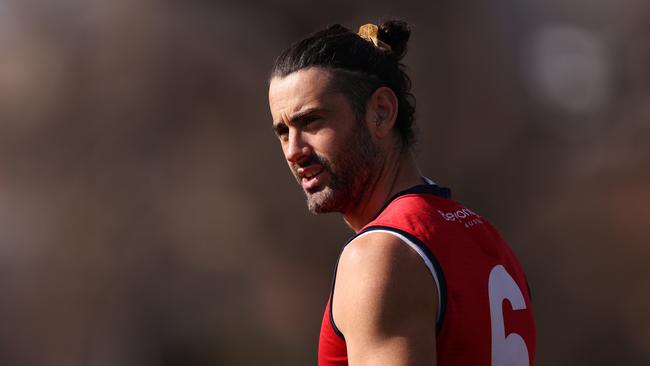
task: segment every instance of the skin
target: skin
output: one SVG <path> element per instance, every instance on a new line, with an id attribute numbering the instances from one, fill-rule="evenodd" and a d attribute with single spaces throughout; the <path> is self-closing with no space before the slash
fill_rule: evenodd
<path id="1" fill-rule="evenodd" d="M 332 76 L 327 69 L 314 67 L 271 79 L 269 91 L 269 101 L 274 127 L 289 167 L 301 184 L 303 173 L 319 172 L 312 184 L 303 185 L 309 208 L 314 212 L 340 212 L 349 226 L 357 232 L 370 221 L 395 193 L 422 183 L 421 177 L 413 157 L 407 149 L 403 149 L 394 129 L 398 104 L 395 94 L 388 87 L 381 87 L 372 94 L 367 104 L 365 116 L 357 117 L 344 95 L 331 92 L 328 87 Z M 347 246 L 340 257 L 332 311 L 336 324 L 345 336 L 350 365 L 436 365 L 435 318 L 437 307 L 437 291 L 432 277 L 421 258 L 409 247 L 394 236 L 383 233 L 372 233 L 357 238 Z"/>

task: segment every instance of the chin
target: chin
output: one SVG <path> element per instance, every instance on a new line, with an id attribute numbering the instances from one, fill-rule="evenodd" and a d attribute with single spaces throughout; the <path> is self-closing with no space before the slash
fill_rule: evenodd
<path id="1" fill-rule="evenodd" d="M 338 212 L 343 212 L 344 205 L 341 204 L 345 201 L 342 196 L 329 187 L 326 187 L 317 192 L 311 193 L 307 193 L 307 204 L 309 211 L 315 214 Z"/>

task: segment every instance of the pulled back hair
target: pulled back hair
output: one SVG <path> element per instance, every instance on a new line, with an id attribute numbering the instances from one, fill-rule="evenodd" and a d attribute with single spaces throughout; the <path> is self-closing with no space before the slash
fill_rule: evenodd
<path id="1" fill-rule="evenodd" d="M 367 102 L 374 91 L 383 86 L 389 87 L 396 94 L 398 101 L 398 110 L 395 127 L 398 133 L 403 148 L 411 146 L 415 141 L 413 129 L 415 106 L 415 98 L 411 92 L 411 80 L 405 72 L 405 65 L 399 61 L 406 55 L 410 30 L 407 22 L 392 20 L 379 25 L 378 39 L 390 46 L 390 51 L 381 49 L 348 29 L 338 24 L 314 33 L 295 43 L 281 53 L 272 68 L 271 77 L 285 77 L 293 72 L 312 67 L 319 67 L 329 70 L 332 74 L 330 90 L 346 95 L 358 119 L 365 117 Z"/>

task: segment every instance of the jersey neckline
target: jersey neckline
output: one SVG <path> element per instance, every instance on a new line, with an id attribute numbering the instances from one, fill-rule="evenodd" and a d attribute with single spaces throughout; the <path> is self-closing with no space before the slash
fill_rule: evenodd
<path id="1" fill-rule="evenodd" d="M 424 184 L 416 185 L 401 191 L 392 196 L 376 214 L 371 221 L 373 221 L 378 218 L 381 214 L 393 201 L 402 196 L 412 194 L 427 194 L 436 196 L 442 198 L 447 199 L 451 199 L 451 191 L 449 188 L 440 186 L 428 178 L 422 177 Z"/>

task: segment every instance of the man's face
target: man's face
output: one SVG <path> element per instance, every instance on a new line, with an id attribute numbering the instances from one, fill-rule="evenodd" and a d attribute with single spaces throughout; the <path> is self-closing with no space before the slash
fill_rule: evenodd
<path id="1" fill-rule="evenodd" d="M 331 212 L 345 212 L 359 204 L 364 197 L 364 190 L 374 178 L 382 157 L 381 150 L 373 141 L 363 121 L 359 121 L 345 96 L 328 90 L 331 77 L 330 72 L 320 68 L 308 68 L 290 74 L 283 78 L 272 78 L 269 91 L 269 101 L 275 131 L 279 139 L 289 167 L 306 194 L 309 211 L 314 213 Z"/>

